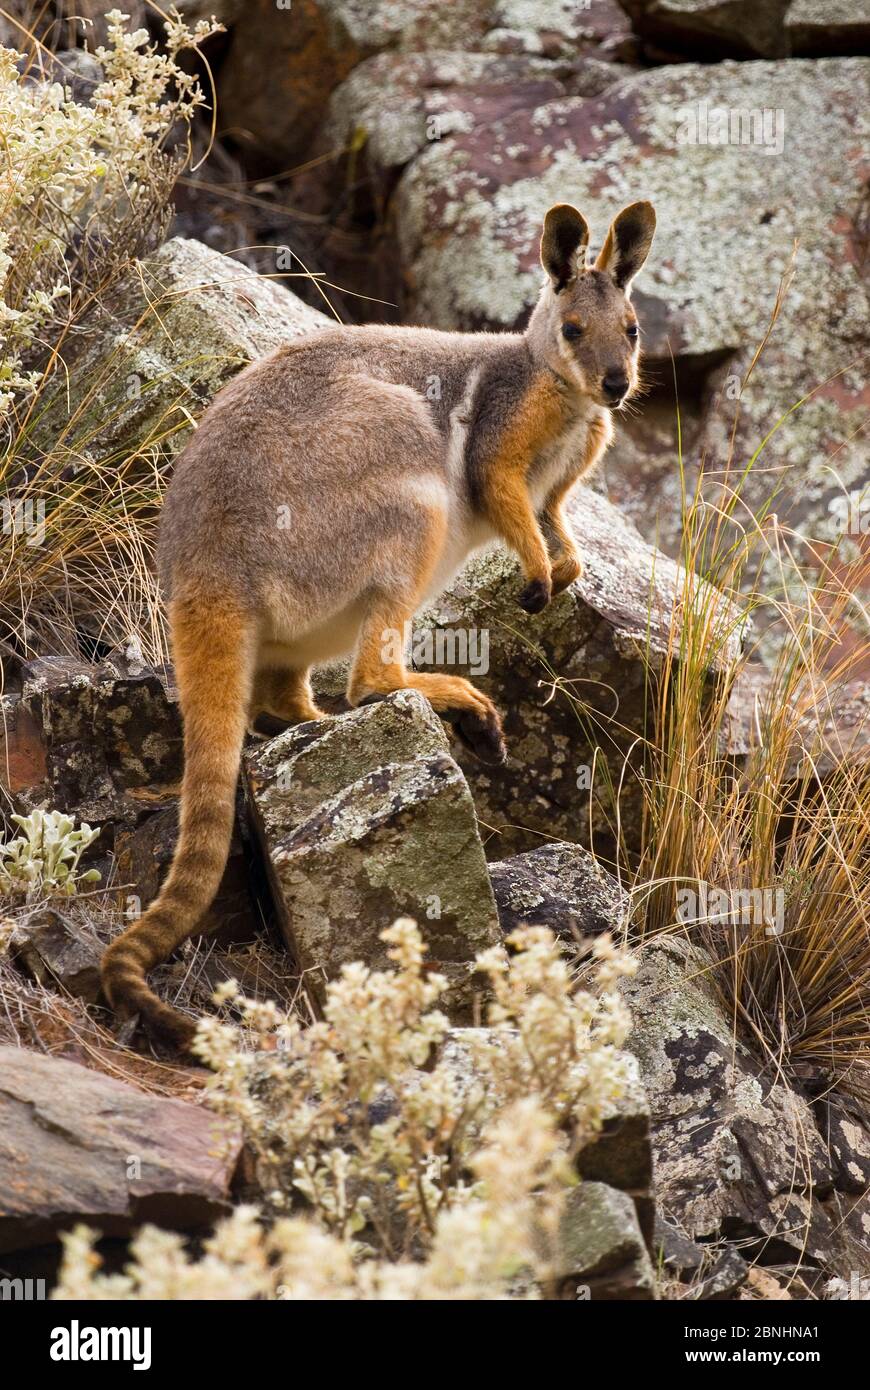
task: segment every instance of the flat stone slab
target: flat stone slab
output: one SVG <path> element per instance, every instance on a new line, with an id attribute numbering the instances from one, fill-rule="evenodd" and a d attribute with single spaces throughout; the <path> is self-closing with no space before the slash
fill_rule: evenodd
<path id="1" fill-rule="evenodd" d="M 73 1062 L 11 1047 L 0 1048 L 0 1253 L 42 1245 L 79 1222 L 86 1222 L 107 1236 L 124 1236 L 145 1222 L 185 1229 L 209 1224 L 229 1206 L 230 1186 L 241 1150 L 241 1137 L 234 1125 L 202 1108 L 183 1101 L 153 1096 Z"/>

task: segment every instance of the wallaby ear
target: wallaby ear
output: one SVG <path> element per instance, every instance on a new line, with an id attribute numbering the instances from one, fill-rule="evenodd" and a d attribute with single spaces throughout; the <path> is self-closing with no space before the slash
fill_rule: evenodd
<path id="1" fill-rule="evenodd" d="M 540 252 L 542 265 L 553 282 L 554 291 L 558 293 L 577 278 L 578 274 L 586 269 L 586 252 L 589 240 L 589 229 L 585 219 L 572 205 L 560 204 L 550 208 L 545 217 Z"/>
<path id="2" fill-rule="evenodd" d="M 641 201 L 630 205 L 617 215 L 609 230 L 603 247 L 595 263 L 595 268 L 611 275 L 618 287 L 627 293 L 631 282 L 643 266 L 652 244 L 656 226 L 656 218 L 652 203 Z"/>

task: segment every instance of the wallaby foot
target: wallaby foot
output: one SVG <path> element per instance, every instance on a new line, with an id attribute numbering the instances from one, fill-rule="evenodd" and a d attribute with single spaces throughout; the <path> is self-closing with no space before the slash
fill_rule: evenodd
<path id="1" fill-rule="evenodd" d="M 381 633 L 384 627 L 401 631 L 407 615 L 397 612 L 385 623 L 381 615 L 364 629 L 347 692 L 348 702 L 353 706 L 372 703 L 399 689 L 416 689 L 427 698 L 437 714 L 453 726 L 460 741 L 481 761 L 492 764 L 503 764 L 507 755 L 499 714 L 491 700 L 464 678 L 437 673 L 408 672 L 403 663 L 383 660 Z"/>

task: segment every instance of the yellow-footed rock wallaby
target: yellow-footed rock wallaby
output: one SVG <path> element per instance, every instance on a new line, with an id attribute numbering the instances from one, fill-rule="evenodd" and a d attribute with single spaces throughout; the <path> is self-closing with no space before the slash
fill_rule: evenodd
<path id="1" fill-rule="evenodd" d="M 490 700 L 462 677 L 408 671 L 401 661 L 383 659 L 385 629 L 400 633 L 422 603 L 439 592 L 476 549 L 498 538 L 518 554 L 525 580 L 517 600 L 528 613 L 537 613 L 581 574 L 581 561 L 561 509 L 571 487 L 594 465 L 612 439 L 612 414 L 638 387 L 639 329 L 628 291 L 653 242 L 655 218 L 651 204 L 638 201 L 616 216 L 594 266 L 587 266 L 588 226 L 571 205 L 555 205 L 546 215 L 540 247 L 546 280 L 524 333 L 449 333 L 420 328 L 335 326 L 288 345 L 246 368 L 218 394 L 177 462 L 162 513 L 158 560 L 169 612 L 172 649 L 184 727 L 185 756 L 179 841 L 170 872 L 156 901 L 106 949 L 102 969 L 103 986 L 112 1006 L 186 1045 L 194 1025 L 150 991 L 145 976 L 193 932 L 218 888 L 228 853 L 245 728 L 260 710 L 290 721 L 323 718 L 314 701 L 308 674 L 313 664 L 353 651 L 347 698 L 353 706 L 408 686 L 420 690 L 479 758 L 499 763 L 505 755 L 499 716 Z"/>

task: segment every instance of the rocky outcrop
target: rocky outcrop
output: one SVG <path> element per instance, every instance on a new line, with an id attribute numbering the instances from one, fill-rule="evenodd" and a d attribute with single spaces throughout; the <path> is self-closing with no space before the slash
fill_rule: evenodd
<path id="1" fill-rule="evenodd" d="M 107 1236 L 126 1235 L 146 1220 L 182 1229 L 205 1226 L 226 1208 L 242 1142 L 233 1125 L 198 1106 L 147 1094 L 71 1062 L 14 1048 L 0 1048 L 0 1252 L 43 1245 L 82 1220 Z"/>
<path id="2" fill-rule="evenodd" d="M 452 0 L 447 6 L 433 6 L 429 0 L 410 0 L 397 6 L 390 0 L 295 0 L 291 7 L 276 6 L 273 0 L 249 0 L 232 24 L 230 44 L 218 77 L 218 110 L 222 127 L 252 166 L 271 171 L 309 159 L 312 146 L 322 135 L 322 115 L 339 84 L 369 59 L 400 54 L 399 67 L 373 68 L 363 85 L 375 75 L 394 74 L 397 94 L 412 81 L 416 68 L 413 61 L 405 65 L 406 55 L 450 52 L 467 74 L 496 57 L 509 60 L 488 70 L 506 75 L 512 70 L 519 84 L 548 79 L 548 67 L 558 82 L 558 65 L 570 64 L 586 51 L 621 57 L 629 37 L 629 24 L 613 0 L 597 0 L 593 7 L 576 0 Z M 416 103 L 408 92 L 410 111 L 404 121 L 409 130 L 416 125 Z M 345 144 L 321 143 L 321 148 L 340 154 Z M 476 109 L 483 119 L 489 111 L 485 103 Z M 518 101 L 506 91 L 507 103 Z"/>
<path id="3" fill-rule="evenodd" d="M 380 933 L 399 916 L 413 916 L 424 932 L 430 965 L 448 977 L 447 1011 L 459 1021 L 471 1018 L 476 991 L 473 964 L 477 953 L 499 940 L 498 920 L 471 797 L 461 771 L 450 756 L 443 728 L 421 695 L 405 690 L 334 721 L 302 724 L 246 755 L 246 778 L 252 817 L 266 860 L 281 927 L 315 1003 L 322 1001 L 324 981 L 336 976 L 344 964 L 361 959 L 373 969 L 388 964 Z"/>
<path id="4" fill-rule="evenodd" d="M 635 1022 L 627 1046 L 637 1056 L 651 1109 L 657 1198 L 662 1215 L 692 1238 L 736 1237 L 764 1263 L 807 1261 L 810 1266 L 833 1269 L 844 1256 L 863 1270 L 870 1267 L 870 1239 L 862 1225 L 867 1189 L 859 1164 L 854 1165 L 849 1189 L 837 1175 L 836 1132 L 830 1151 L 820 1132 L 810 1102 L 785 1082 L 777 1067 L 762 1064 L 738 1038 L 712 987 L 713 961 L 682 938 L 662 938 L 646 945 L 637 977 L 622 986 Z M 856 1202 L 855 1185 L 863 1194 Z"/>

